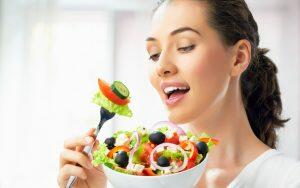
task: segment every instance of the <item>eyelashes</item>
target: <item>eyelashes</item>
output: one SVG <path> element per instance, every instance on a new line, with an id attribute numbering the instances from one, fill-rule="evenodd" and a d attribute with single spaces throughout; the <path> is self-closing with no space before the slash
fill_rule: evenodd
<path id="1" fill-rule="evenodd" d="M 158 60 L 160 53 L 156 53 L 158 54 L 151 55 L 149 58 L 149 60 L 156 61 Z"/>
<path id="2" fill-rule="evenodd" d="M 190 46 L 179 48 L 178 49 L 179 51 L 184 52 L 188 52 L 194 49 L 195 47 L 195 45 L 190 45 Z"/>
<path id="3" fill-rule="evenodd" d="M 191 45 L 189 46 L 178 48 L 178 51 L 182 53 L 186 53 L 192 51 L 195 47 L 197 45 Z M 161 53 L 157 53 L 152 55 L 149 57 L 149 61 L 150 60 L 155 62 L 158 61 L 160 54 Z"/>

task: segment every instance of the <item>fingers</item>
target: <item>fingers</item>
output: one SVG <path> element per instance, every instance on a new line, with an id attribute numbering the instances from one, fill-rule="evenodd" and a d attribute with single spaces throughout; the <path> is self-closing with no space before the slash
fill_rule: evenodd
<path id="1" fill-rule="evenodd" d="M 60 155 L 61 161 L 60 167 L 63 167 L 65 164 L 70 163 L 74 164 L 78 163 L 79 164 L 83 167 L 87 168 L 88 169 L 92 169 L 93 167 L 91 163 L 91 162 L 87 156 L 80 152 L 67 149 L 66 149 L 61 152 L 61 157 Z"/>
<path id="2" fill-rule="evenodd" d="M 82 151 L 85 146 L 90 146 L 93 144 L 95 137 L 94 133 L 95 129 L 93 128 L 92 128 L 83 136 L 71 138 L 67 139 L 64 143 L 64 149 L 61 153 L 60 158 L 60 169 L 58 178 L 58 182 L 60 186 L 61 187 L 65 187 L 70 176 L 76 176 L 82 179 L 86 179 L 87 175 L 84 169 L 84 168 L 89 169 L 93 169 L 93 167 L 90 160 L 89 159 Z M 82 165 L 80 166 L 76 166 L 77 163 L 77 165 Z"/>
<path id="3" fill-rule="evenodd" d="M 94 139 L 96 139 L 96 137 L 94 133 L 95 132 L 95 128 L 91 128 L 89 131 L 84 134 L 84 136 L 87 136 L 85 137 L 89 136 L 93 138 Z M 77 146 L 76 149 L 76 151 L 82 151 L 84 148 L 84 146 Z"/>
<path id="4" fill-rule="evenodd" d="M 84 180 L 87 178 L 87 175 L 83 168 L 69 164 L 67 164 L 62 167 L 64 168 L 61 168 L 58 178 L 58 183 L 60 187 L 65 187 L 67 183 L 70 176 L 76 176 Z"/>
<path id="5" fill-rule="evenodd" d="M 65 164 L 69 163 L 74 164 L 78 162 L 80 164 L 86 167 L 86 165 L 83 165 L 80 163 L 79 162 L 81 162 L 79 157 L 85 154 L 78 154 L 78 153 L 82 151 L 82 149 L 79 151 L 77 151 L 77 155 L 73 152 L 70 151 L 75 150 L 75 148 L 79 146 L 83 148 L 85 146 L 91 146 L 94 141 L 94 138 L 88 135 L 92 135 L 94 131 L 94 129 L 90 129 L 88 133 L 85 134 L 85 136 L 78 137 L 72 138 L 67 139 L 64 143 L 64 147 L 65 149 L 61 152 L 60 161 L 60 168 L 64 166 Z M 76 155 L 77 157 L 76 159 Z"/>
<path id="6" fill-rule="evenodd" d="M 89 136 L 79 136 L 81 137 L 76 137 L 70 138 L 66 140 L 65 140 L 64 144 L 64 148 L 73 150 L 78 146 L 82 146 L 91 145 L 93 143 L 94 139 L 93 137 Z"/>
<path id="7" fill-rule="evenodd" d="M 98 149 L 99 149 L 99 141 L 97 140 L 95 140 L 95 143 L 92 149 L 93 152 Z"/>

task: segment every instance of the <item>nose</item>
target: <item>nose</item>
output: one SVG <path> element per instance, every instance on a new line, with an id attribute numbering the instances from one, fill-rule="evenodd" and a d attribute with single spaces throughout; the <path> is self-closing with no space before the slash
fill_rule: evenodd
<path id="1" fill-rule="evenodd" d="M 172 62 L 171 58 L 168 58 L 168 54 L 164 54 L 163 56 L 161 53 L 159 60 L 156 65 L 156 71 L 159 77 L 164 77 L 176 74 L 177 72 L 177 68 L 173 61 Z"/>

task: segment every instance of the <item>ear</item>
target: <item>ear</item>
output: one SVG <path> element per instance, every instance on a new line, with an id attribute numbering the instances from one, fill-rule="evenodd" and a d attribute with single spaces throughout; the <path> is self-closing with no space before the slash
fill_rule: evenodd
<path id="1" fill-rule="evenodd" d="M 251 45 L 249 41 L 244 39 L 242 39 L 235 44 L 233 48 L 233 63 L 231 72 L 231 76 L 236 76 L 240 75 L 246 70 L 250 63 L 251 57 Z"/>

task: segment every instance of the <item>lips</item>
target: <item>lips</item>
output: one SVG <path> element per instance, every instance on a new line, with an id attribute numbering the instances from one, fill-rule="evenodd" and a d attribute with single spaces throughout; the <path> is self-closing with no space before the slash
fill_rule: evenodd
<path id="1" fill-rule="evenodd" d="M 165 101 L 167 105 L 173 105 L 183 98 L 185 95 L 185 94 L 189 92 L 190 88 L 188 84 L 187 83 L 175 82 L 165 82 L 161 84 L 161 88 L 165 95 Z"/>

